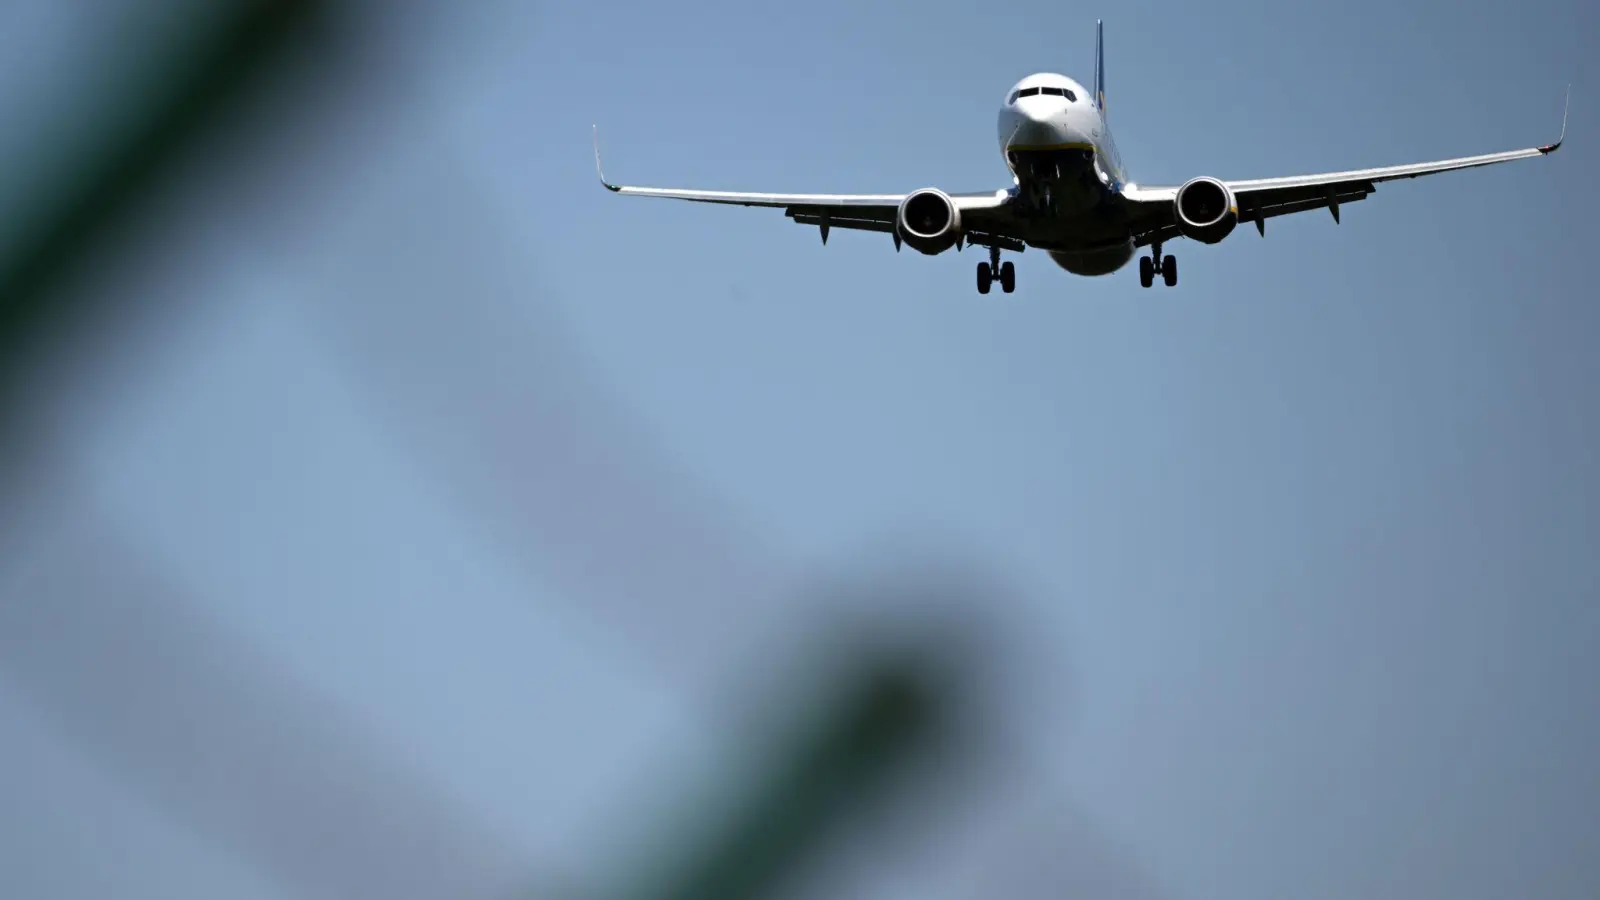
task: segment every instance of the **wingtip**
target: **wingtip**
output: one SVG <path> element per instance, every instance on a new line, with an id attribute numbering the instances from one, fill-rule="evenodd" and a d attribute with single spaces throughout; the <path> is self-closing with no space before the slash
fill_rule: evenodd
<path id="1" fill-rule="evenodd" d="M 597 175 L 602 185 L 609 190 L 613 192 L 618 192 L 620 188 L 606 180 L 603 170 L 601 160 L 598 136 L 598 127 L 596 123 L 592 126 L 595 163 Z"/>
<path id="2" fill-rule="evenodd" d="M 1570 107 L 1571 84 L 1567 86 L 1566 99 L 1564 103 L 1563 116 L 1561 128 L 1557 141 L 1551 144 L 1545 145 L 1538 148 L 1539 152 L 1546 155 L 1554 152 L 1560 148 L 1564 141 Z"/>
<path id="3" fill-rule="evenodd" d="M 1564 139 L 1570 109 L 1571 83 L 1567 87 L 1564 103 L 1563 118 L 1560 135 L 1556 144 L 1560 144 Z"/>
<path id="4" fill-rule="evenodd" d="M 1570 107 L 1571 83 L 1567 87 L 1564 104 L 1562 124 L 1557 141 L 1543 147 L 1539 148 L 1542 153 L 1547 154 L 1554 152 L 1562 146 L 1567 128 Z"/>

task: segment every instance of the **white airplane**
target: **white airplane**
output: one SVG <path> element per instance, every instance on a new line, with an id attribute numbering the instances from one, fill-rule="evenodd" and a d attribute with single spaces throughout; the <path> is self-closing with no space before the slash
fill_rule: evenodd
<path id="1" fill-rule="evenodd" d="M 1332 173 L 1233 181 L 1200 175 L 1178 186 L 1142 186 L 1129 181 L 1107 123 L 1104 72 L 1103 24 L 1097 21 L 1094 91 L 1058 73 L 1028 75 L 1010 89 L 997 119 L 1001 150 L 1013 177 L 1013 187 L 988 193 L 952 194 L 930 187 L 903 194 L 774 194 L 621 186 L 605 181 L 595 129 L 595 162 L 602 185 L 614 193 L 712 203 L 781 208 L 797 223 L 818 226 L 825 245 L 831 227 L 891 233 L 897 252 L 903 243 L 928 256 L 972 244 L 988 247 L 990 259 L 977 265 L 977 290 L 986 295 L 996 279 L 1007 294 L 1015 290 L 1014 263 L 1000 261 L 1000 252 L 1039 248 L 1067 272 L 1088 277 L 1122 269 L 1142 246 L 1152 250 L 1139 260 L 1141 285 L 1149 288 L 1158 274 L 1169 287 L 1178 283 L 1175 257 L 1161 254 L 1164 243 L 1183 236 L 1210 245 L 1225 239 L 1240 222 L 1252 222 L 1263 237 L 1267 218 L 1326 207 L 1338 223 L 1340 205 L 1364 199 L 1382 182 L 1547 155 L 1560 147 L 1567 127 L 1565 110 L 1559 140 L 1546 146 L 1439 161 Z"/>

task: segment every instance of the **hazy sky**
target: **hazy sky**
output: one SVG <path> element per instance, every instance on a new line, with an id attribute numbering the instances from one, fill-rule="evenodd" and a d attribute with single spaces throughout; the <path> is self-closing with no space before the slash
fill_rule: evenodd
<path id="1" fill-rule="evenodd" d="M 791 630 L 831 619 L 798 586 L 885 547 L 986 571 L 1002 586 L 986 609 L 1011 663 L 989 695 L 1007 736 L 993 771 L 921 844 L 856 870 L 850 895 L 933 898 L 1078 893 L 1155 898 L 1593 898 L 1600 890 L 1600 420 L 1600 310 L 1592 283 L 1600 10 L 1590 3 L 1359 3 L 1340 4 L 968 4 L 534 4 L 378 15 L 373 38 L 250 132 L 217 142 L 195 175 L 83 289 L 175 303 L 43 408 L 51 465 L 6 512 L 0 599 L 0 895 L 17 898 L 365 895 L 443 896 L 603 871 L 608 840 L 637 838 L 676 779 L 739 750 L 726 692 L 759 678 Z M 1007 86 L 1040 69 L 1090 80 L 1095 17 L 1105 18 L 1109 117 L 1135 181 L 1262 177 L 1426 160 L 1544 144 L 1556 138 L 1566 85 L 1573 84 L 1568 144 L 1554 157 L 1382 186 L 1335 223 L 1324 211 L 1277 219 L 1211 247 L 1176 241 L 1182 284 L 1141 290 L 1135 269 L 1084 280 L 1024 252 L 1015 295 L 974 293 L 976 253 L 896 254 L 888 236 L 834 231 L 827 246 L 777 212 L 614 197 L 594 183 L 589 130 L 596 123 L 613 182 L 773 191 L 987 190 L 1007 185 L 994 120 Z M 107 88 L 72 72 L 119 47 L 116 19 L 31 1 L 0 13 L 0 149 L 10 161 L 37 150 Z M 394 869 L 380 879 L 317 855 L 353 842 Z M 226 767 L 233 752 L 275 760 L 283 782 Z M 318 783 L 367 798 L 311 812 Z"/>

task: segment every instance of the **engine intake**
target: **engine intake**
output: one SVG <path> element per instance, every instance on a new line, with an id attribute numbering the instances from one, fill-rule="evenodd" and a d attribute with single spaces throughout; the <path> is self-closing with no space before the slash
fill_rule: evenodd
<path id="1" fill-rule="evenodd" d="M 1236 198 L 1226 184 L 1217 179 L 1203 176 L 1192 179 L 1179 187 L 1174 200 L 1175 216 L 1179 229 L 1185 237 L 1207 244 L 1217 243 L 1229 235 L 1238 223 L 1238 210 Z"/>
<path id="2" fill-rule="evenodd" d="M 960 213 L 953 200 L 946 193 L 929 187 L 912 193 L 902 201 L 897 212 L 896 229 L 903 242 L 925 255 L 935 255 L 953 247 L 961 233 Z"/>

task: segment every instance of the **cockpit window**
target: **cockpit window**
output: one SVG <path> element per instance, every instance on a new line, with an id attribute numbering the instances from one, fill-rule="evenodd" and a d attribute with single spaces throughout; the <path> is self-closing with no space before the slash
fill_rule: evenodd
<path id="1" fill-rule="evenodd" d="M 1008 105 L 1016 103 L 1019 98 L 1037 95 L 1062 96 L 1070 102 L 1076 102 L 1077 98 L 1074 92 L 1069 89 L 1056 87 L 1031 87 L 1013 92 L 1007 100 Z"/>

